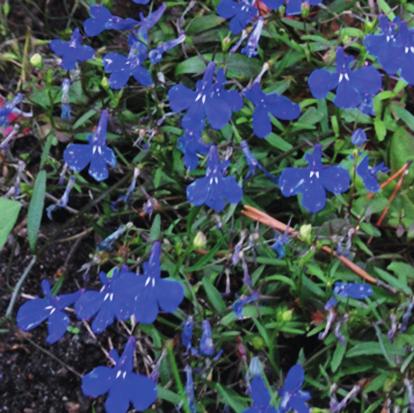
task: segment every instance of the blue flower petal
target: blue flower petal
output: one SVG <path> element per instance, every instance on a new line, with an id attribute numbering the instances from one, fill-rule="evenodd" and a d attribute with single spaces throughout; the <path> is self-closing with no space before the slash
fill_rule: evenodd
<path id="1" fill-rule="evenodd" d="M 87 166 L 91 159 L 92 155 L 92 147 L 88 144 L 70 144 L 65 148 L 64 155 L 64 161 L 70 168 L 76 172 L 80 172 Z"/>
<path id="2" fill-rule="evenodd" d="M 82 392 L 86 395 L 92 397 L 97 397 L 102 395 L 108 391 L 112 384 L 114 377 L 112 369 L 103 366 L 99 366 L 94 369 L 89 373 L 82 377 Z"/>
<path id="3" fill-rule="evenodd" d="M 267 109 L 262 106 L 257 106 L 253 113 L 252 121 L 252 125 L 255 135 L 261 138 L 264 138 L 271 133 L 272 129 L 271 122 L 268 114 Z"/>
<path id="4" fill-rule="evenodd" d="M 324 69 L 315 69 L 309 77 L 308 82 L 311 92 L 314 97 L 318 99 L 322 99 L 326 97 L 328 93 L 338 85 L 339 75 L 336 73 L 329 72 Z"/>
<path id="5" fill-rule="evenodd" d="M 109 175 L 107 164 L 103 156 L 97 153 L 93 155 L 92 156 L 88 172 L 90 176 L 92 176 L 96 181 L 100 182 L 107 179 Z"/>
<path id="6" fill-rule="evenodd" d="M 126 70 L 124 71 L 114 72 L 110 74 L 109 80 L 109 84 L 112 89 L 117 89 L 115 90 L 121 89 L 127 84 L 131 74 L 130 73 L 130 72 Z"/>
<path id="7" fill-rule="evenodd" d="M 104 299 L 103 295 L 96 291 L 84 291 L 76 302 L 74 307 L 77 317 L 81 320 L 88 320 L 94 316 L 99 310 L 102 305 Z"/>
<path id="8" fill-rule="evenodd" d="M 293 120 L 297 118 L 300 114 L 300 106 L 289 99 L 287 97 L 276 94 L 272 94 L 268 96 L 268 101 L 271 106 L 269 108 L 272 114 L 279 119 L 284 120 Z"/>
<path id="9" fill-rule="evenodd" d="M 236 15 L 238 11 L 238 4 L 233 0 L 221 0 L 217 7 L 217 13 L 222 17 L 226 19 L 228 19 Z"/>
<path id="10" fill-rule="evenodd" d="M 350 179 L 349 174 L 347 170 L 341 167 L 335 166 L 331 166 L 323 169 L 320 180 L 325 189 L 335 194 L 340 194 L 347 191 L 350 185 Z"/>
<path id="11" fill-rule="evenodd" d="M 283 170 L 279 178 L 279 186 L 283 195 L 286 197 L 294 196 L 303 191 L 304 186 L 307 182 L 309 177 L 308 173 L 306 169 L 292 168 L 288 167 Z"/>
<path id="12" fill-rule="evenodd" d="M 290 369 L 285 379 L 285 381 L 281 391 L 292 393 L 296 392 L 301 389 L 302 386 L 304 381 L 304 371 L 301 365 L 297 364 L 290 368 Z"/>
<path id="13" fill-rule="evenodd" d="M 269 392 L 263 380 L 260 376 L 254 376 L 250 383 L 251 391 L 251 396 L 254 402 L 254 405 L 258 408 L 262 408 L 266 409 L 269 405 L 270 401 L 270 397 Z"/>
<path id="14" fill-rule="evenodd" d="M 115 381 L 109 390 L 109 394 L 106 400 L 105 405 L 105 409 L 107 413 L 127 413 L 130 404 L 128 396 L 125 392 L 129 390 L 128 386 L 126 389 L 125 385 L 124 380 L 120 381 Z M 135 392 L 140 391 L 137 389 L 135 389 Z"/>
<path id="15" fill-rule="evenodd" d="M 163 279 L 158 282 L 156 290 L 156 294 L 159 306 L 162 310 L 166 312 L 171 313 L 175 312 L 181 303 L 184 297 L 184 290 L 182 286 L 178 281 L 172 280 Z"/>
<path id="16" fill-rule="evenodd" d="M 177 84 L 170 89 L 168 93 L 169 100 L 170 106 L 174 112 L 179 112 L 190 107 L 195 99 L 196 93 L 190 89 L 180 84 Z"/>
<path id="17" fill-rule="evenodd" d="M 148 70 L 140 66 L 134 70 L 133 75 L 133 76 L 137 82 L 144 86 L 149 86 L 153 84 L 153 81 L 151 75 L 148 71 Z"/>
<path id="18" fill-rule="evenodd" d="M 156 289 L 151 286 L 146 286 L 142 287 L 140 293 L 136 296 L 135 311 L 134 313 L 137 321 L 143 324 L 152 324 L 156 319 L 158 315 L 159 311 L 156 294 Z"/>
<path id="19" fill-rule="evenodd" d="M 69 325 L 69 319 L 67 315 L 62 311 L 55 311 L 49 318 L 47 323 L 48 329 L 47 343 L 52 344 L 56 342 L 63 337 L 66 332 Z"/>
<path id="20" fill-rule="evenodd" d="M 134 390 L 129 390 L 129 396 L 134 406 L 137 411 L 143 411 L 147 409 L 155 402 L 157 398 L 157 394 L 156 383 L 152 380 L 142 375 L 138 374 L 131 374 L 128 378 L 128 388 Z"/>
<path id="21" fill-rule="evenodd" d="M 47 299 L 43 299 L 37 298 L 26 302 L 19 308 L 16 319 L 18 327 L 23 330 L 28 331 L 38 326 L 49 317 L 50 310 L 45 308 L 50 305 L 50 301 Z"/>
<path id="22" fill-rule="evenodd" d="M 206 115 L 209 122 L 212 128 L 219 130 L 223 128 L 229 121 L 231 117 L 232 113 L 231 109 L 225 100 L 217 98 L 207 99 L 207 100 L 204 106 Z"/>
<path id="23" fill-rule="evenodd" d="M 224 177 L 222 180 L 221 190 L 224 196 L 228 202 L 232 204 L 236 204 L 240 202 L 243 196 L 243 192 L 242 189 L 233 176 L 227 176 L 229 177 Z"/>
<path id="24" fill-rule="evenodd" d="M 196 206 L 201 206 L 199 205 L 205 204 L 209 196 L 209 189 L 208 178 L 202 178 L 196 180 L 187 187 L 187 198 L 190 203 Z"/>
<path id="25" fill-rule="evenodd" d="M 100 308 L 92 323 L 92 330 L 96 333 L 101 333 L 110 325 L 114 322 L 114 315 L 115 311 L 114 306 L 107 301 Z"/>
<path id="26" fill-rule="evenodd" d="M 353 88 L 350 81 L 343 81 L 339 83 L 336 93 L 336 96 L 334 101 L 335 105 L 341 108 L 352 108 L 357 106 L 361 103 L 362 99 L 361 94 L 357 90 Z"/>
<path id="27" fill-rule="evenodd" d="M 294 15 L 301 14 L 301 12 L 302 4 L 303 0 L 286 0 L 286 14 L 290 16 L 290 15 Z"/>
<path id="28" fill-rule="evenodd" d="M 103 58 L 104 70 L 110 73 L 119 71 L 124 68 L 125 64 L 126 64 L 127 58 L 124 56 L 120 54 L 115 52 L 113 52 L 106 54 Z"/>
<path id="29" fill-rule="evenodd" d="M 380 91 L 382 82 L 380 73 L 372 66 L 367 66 L 353 71 L 350 75 L 350 82 L 353 88 L 357 90 L 359 93 L 364 94 L 374 95 Z"/>
<path id="30" fill-rule="evenodd" d="M 326 194 L 325 190 L 322 185 L 317 181 L 312 182 L 308 182 L 303 188 L 301 192 L 302 196 L 301 201 L 302 206 L 310 212 L 315 213 L 319 211 L 325 207 L 326 201 Z"/>
<path id="31" fill-rule="evenodd" d="M 83 25 L 87 36 L 98 36 L 101 32 L 105 30 L 105 25 L 112 16 L 109 10 L 105 7 L 101 5 L 95 5 L 90 7 L 89 12 L 91 17 L 84 21 Z"/>

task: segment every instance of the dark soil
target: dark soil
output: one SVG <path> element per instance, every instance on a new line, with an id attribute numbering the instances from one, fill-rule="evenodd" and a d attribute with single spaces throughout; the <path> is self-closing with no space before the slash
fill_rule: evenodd
<path id="1" fill-rule="evenodd" d="M 17 309 L 25 301 L 19 297 L 15 305 L 11 320 L 3 320 L 0 329 L 0 412 L 23 413 L 41 413 L 64 412 L 73 413 L 90 411 L 91 402 L 82 396 L 80 386 L 80 375 L 105 362 L 104 356 L 95 342 L 84 331 L 79 336 L 68 333 L 59 343 L 52 346 L 46 345 L 46 324 L 30 333 L 25 333 L 16 328 L 14 321 Z M 33 295 L 40 294 L 40 279 L 47 278 L 53 282 L 52 276 L 60 274 L 67 259 L 68 251 L 71 246 L 66 243 L 54 243 L 47 249 L 47 253 L 40 256 L 37 263 L 32 269 L 20 292 Z M 4 316 L 13 289 L 30 260 L 29 251 L 19 251 L 18 256 L 11 256 L 12 251 L 5 248 L 0 257 L 0 283 L 2 290 L 0 297 L 0 311 Z M 79 263 L 87 261 L 87 251 L 82 250 L 73 254 L 72 260 L 67 263 L 64 289 L 77 289 L 73 279 L 79 278 L 76 274 Z M 77 228 L 61 235 L 61 237 L 72 235 Z M 49 228 L 52 233 L 56 231 L 56 225 L 52 224 Z"/>

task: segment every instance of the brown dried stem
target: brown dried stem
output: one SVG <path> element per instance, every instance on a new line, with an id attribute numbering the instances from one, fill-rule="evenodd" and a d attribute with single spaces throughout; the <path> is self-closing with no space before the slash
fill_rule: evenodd
<path id="1" fill-rule="evenodd" d="M 299 238 L 299 233 L 295 230 L 287 225 L 265 213 L 249 205 L 244 205 L 242 212 L 243 215 L 255 221 L 259 222 L 280 232 L 286 233 L 295 238 Z M 349 269 L 365 281 L 378 286 L 381 286 L 391 292 L 396 294 L 396 290 L 392 287 L 384 283 L 371 275 L 363 269 L 346 257 L 336 253 L 336 251 L 326 245 L 319 248 L 324 252 L 335 257 L 339 260 Z"/>

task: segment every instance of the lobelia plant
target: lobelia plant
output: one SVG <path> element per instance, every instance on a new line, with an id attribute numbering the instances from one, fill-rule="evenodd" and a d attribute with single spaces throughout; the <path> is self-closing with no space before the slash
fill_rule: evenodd
<path id="1" fill-rule="evenodd" d="M 414 31 L 409 25 L 408 7 L 379 16 L 379 26 L 355 23 L 355 31 L 341 32 L 341 42 L 334 41 L 322 22 L 324 32 L 317 32 L 319 21 L 303 7 L 321 5 L 321 0 L 220 0 L 215 2 L 189 2 L 183 12 L 180 2 L 152 3 L 145 16 L 118 17 L 102 4 L 90 6 L 82 28 L 96 49 L 86 45 L 79 29 L 74 29 L 69 41 L 55 39 L 49 42 L 67 75 L 55 87 L 48 74 L 44 82 L 46 94 L 36 90 L 26 101 L 47 110 L 47 127 L 51 129 L 41 154 L 41 168 L 55 178 L 56 164 L 48 159 L 59 148 L 62 136 L 76 132 L 101 108 L 109 108 L 122 137 L 107 144 L 109 109 L 101 109 L 97 130 L 87 136 L 87 143 L 71 143 L 63 151 L 64 167 L 58 183 L 68 182 L 46 211 L 50 219 L 57 207 L 78 213 L 67 205 L 73 188 L 80 192 L 87 186 L 91 204 L 83 206 L 78 217 L 95 220 L 99 240 L 83 269 L 98 267 L 100 286 L 54 295 L 47 280 L 41 282 L 44 296 L 27 301 L 18 309 L 16 320 L 19 328 L 30 331 L 47 321 L 47 344 L 58 342 L 70 328 L 69 310 L 83 323 L 94 340 L 110 330 L 123 329 L 129 337 L 120 356 L 114 348 L 107 355 L 112 365 L 96 367 L 82 376 L 82 393 L 92 399 L 106 395 L 105 408 L 108 413 L 125 413 L 131 407 L 144 412 L 155 403 L 171 403 L 186 413 L 235 410 L 244 413 L 309 413 L 310 393 L 304 390 L 304 368 L 299 363 L 290 368 L 280 389 L 272 395 L 257 357 L 252 355 L 249 370 L 246 366 L 251 352 L 270 360 L 267 368 L 282 371 L 291 358 L 282 354 L 280 341 L 311 374 L 306 381 L 316 392 L 315 403 L 323 401 L 332 380 L 343 380 L 348 387 L 348 372 L 339 365 L 373 349 L 373 358 L 383 356 L 397 377 L 403 371 L 406 397 L 400 404 L 412 406 L 409 356 L 397 337 L 408 342 L 412 302 L 391 316 L 389 335 L 382 334 L 378 326 L 387 325 L 380 304 L 375 315 L 377 322 L 367 343 L 349 339 L 343 327 L 352 314 L 346 308 L 359 304 L 351 300 L 364 300 L 376 295 L 371 284 L 337 281 L 324 307 L 325 288 L 338 279 L 339 267 L 320 262 L 314 251 L 326 252 L 356 274 L 380 289 L 387 281 L 402 296 L 412 291 L 408 281 L 412 270 L 391 262 L 378 280 L 367 272 L 378 268 L 365 235 L 376 235 L 378 228 L 371 228 L 370 215 L 379 213 L 366 191 L 378 192 L 397 177 L 399 180 L 384 210 L 387 213 L 412 163 L 410 131 L 414 129 L 409 96 L 402 96 L 407 84 L 414 84 Z M 326 208 L 327 192 L 343 195 L 352 185 L 348 170 L 355 159 L 354 171 L 365 186 L 354 185 L 344 201 L 331 199 L 330 208 L 307 219 L 299 231 L 290 226 L 291 212 L 265 179 L 254 179 L 258 170 L 280 188 L 282 197 L 299 196 L 300 205 L 313 215 Z M 267 216 L 267 223 L 277 231 L 273 240 L 260 227 L 248 228 L 230 213 L 221 214 L 229 203 L 235 207 L 242 201 L 271 209 L 286 225 Z M 18 131 L 10 126 L 16 116 L 25 115 L 18 107 L 24 97 L 19 93 L 0 107 L 0 128 L 8 144 L 0 144 L 1 156 L 13 160 L 7 139 L 12 139 Z M 358 381 L 340 404 L 331 396 L 331 409 L 341 412 L 362 388 L 373 367 L 360 359 L 350 370 Z M 380 145 L 390 132 L 389 164 L 392 168 L 404 158 L 401 169 L 380 186 L 377 174 L 389 172 L 383 162 L 370 166 L 370 159 L 378 159 Z M 78 174 L 88 167 L 88 173 L 98 184 L 109 178 L 109 169 L 117 166 L 117 174 L 133 171 L 132 178 L 125 175 L 128 189 L 110 181 L 99 186 L 67 173 L 66 167 Z M 399 201 L 403 207 L 392 211 L 390 228 L 411 218 L 410 179 Z M 315 54 L 337 47 L 335 69 L 312 69 Z M 33 191 L 13 191 L 22 204 L 29 203 L 28 228 L 33 224 L 30 209 L 42 195 L 35 182 Z M 373 389 L 390 385 L 387 393 L 402 396 L 376 371 L 362 401 L 371 403 Z M 336 337 L 336 349 L 310 353 L 306 343 L 314 334 L 330 346 Z M 142 243 L 153 243 L 141 271 L 131 271 Z M 172 218 L 165 230 L 163 267 L 171 278 L 161 277 L 161 216 Z M 239 395 L 240 373 L 245 371 L 251 402 Z M 138 348 L 148 376 L 134 372 L 134 357 Z M 186 188 L 186 194 L 173 192 L 188 178 L 187 167 L 195 178 Z M 292 239 L 308 240 L 307 251 L 293 243 L 286 255 L 286 246 Z M 284 90 L 285 80 L 297 103 L 282 94 L 262 90 Z M 306 167 L 293 158 L 308 145 L 312 149 L 305 153 Z M 89 112 L 77 117 L 72 105 L 87 104 Z M 220 18 L 208 13 L 210 5 L 227 21 L 233 39 Z M 289 348 L 297 335 L 304 343 L 300 352 Z M 163 338 L 179 333 L 183 352 L 173 337 L 166 344 Z M 198 345 L 193 345 L 194 326 L 201 330 Z M 332 156 L 330 163 L 323 163 L 322 146 Z M 190 246 L 195 233 L 209 235 Z M 342 233 L 332 229 L 337 220 L 346 228 Z M 305 72 L 308 76 L 309 91 L 300 82 Z M 358 51 L 363 63 L 343 50 Z M 374 258 L 357 266 L 365 252 Z M 127 88 L 131 77 L 143 87 Z M 383 400 L 370 409 L 389 409 Z M 144 7 L 150 0 L 132 0 L 131 3 Z M 360 302 L 363 317 L 372 309 Z M 319 372 L 315 379 L 312 363 L 316 358 Z M 190 75 L 201 76 L 192 88 Z M 35 181 L 30 174 L 23 177 L 25 184 Z M 381 297 L 388 306 L 398 299 Z M 303 60 L 306 71 L 299 71 L 296 65 Z M 18 190 L 22 166 L 14 184 Z M 181 53 L 186 58 L 179 62 L 173 59 Z M 147 142 L 139 153 L 137 142 Z M 282 81 L 272 84 L 272 74 Z M 138 100 L 140 113 L 132 109 Z M 61 104 L 56 118 L 55 103 Z"/>

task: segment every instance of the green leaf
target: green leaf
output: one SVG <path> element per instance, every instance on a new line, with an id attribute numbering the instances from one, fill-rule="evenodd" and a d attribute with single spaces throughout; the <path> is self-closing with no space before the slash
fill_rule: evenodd
<path id="1" fill-rule="evenodd" d="M 190 23 L 185 31 L 187 35 L 192 35 L 206 31 L 218 26 L 222 24 L 226 20 L 216 15 L 213 14 L 211 15 L 195 17 Z"/>
<path id="2" fill-rule="evenodd" d="M 390 104 L 391 111 L 397 116 L 397 118 L 402 120 L 407 126 L 411 131 L 414 131 L 414 117 L 412 114 L 402 107 L 395 103 Z"/>
<path id="3" fill-rule="evenodd" d="M 396 171 L 404 165 L 408 161 L 414 160 L 414 136 L 408 132 L 405 128 L 399 127 L 394 133 L 391 139 L 391 144 L 389 150 L 390 162 L 390 166 L 392 171 Z M 414 168 L 410 168 L 407 176 L 405 177 L 404 182 L 405 185 L 409 185 L 414 179 Z"/>
<path id="4" fill-rule="evenodd" d="M 27 225 L 28 235 L 29 244 L 32 251 L 36 250 L 35 249 L 37 239 L 43 213 L 44 204 L 46 189 L 46 182 L 47 176 L 45 171 L 41 170 L 37 176 L 34 187 L 28 211 Z"/>
<path id="5" fill-rule="evenodd" d="M 377 138 L 379 141 L 383 141 L 385 138 L 387 131 L 384 123 L 380 118 L 376 118 L 374 121 L 374 127 Z"/>
<path id="6" fill-rule="evenodd" d="M 220 293 L 207 277 L 204 277 L 202 281 L 203 286 L 208 298 L 210 302 L 214 308 L 218 313 L 222 313 L 225 311 L 226 307 L 225 303 Z"/>
<path id="7" fill-rule="evenodd" d="M 215 386 L 218 393 L 221 397 L 223 399 L 224 403 L 226 406 L 230 406 L 236 413 L 240 413 L 244 410 L 246 409 L 246 405 L 243 403 L 243 399 L 239 394 L 234 391 L 233 390 L 224 388 L 221 384 L 217 383 L 216 382 Z"/>
<path id="8" fill-rule="evenodd" d="M 153 242 L 159 239 L 161 231 L 161 219 L 159 214 L 157 214 L 154 218 L 150 231 L 150 240 Z"/>
<path id="9" fill-rule="evenodd" d="M 73 129 L 76 129 L 83 125 L 87 123 L 87 121 L 91 118 L 97 113 L 96 110 L 92 109 L 82 115 L 73 125 Z"/>
<path id="10" fill-rule="evenodd" d="M 332 357 L 331 364 L 331 369 L 334 374 L 342 362 L 343 359 L 345 355 L 346 349 L 346 343 L 342 344 L 343 343 L 338 342 L 334 353 Z"/>
<path id="11" fill-rule="evenodd" d="M 290 144 L 290 143 L 286 141 L 281 137 L 273 133 L 271 133 L 265 138 L 268 143 L 274 147 L 284 152 L 288 151 L 294 147 Z"/>
<path id="12" fill-rule="evenodd" d="M 394 11 L 393 13 L 392 9 L 385 0 L 378 0 L 378 6 L 381 11 L 391 20 L 394 20 L 395 16 Z"/>
<path id="13" fill-rule="evenodd" d="M 4 197 L 0 197 L 0 252 L 7 240 L 8 236 L 12 230 L 16 222 L 22 205 L 18 202 Z"/>

